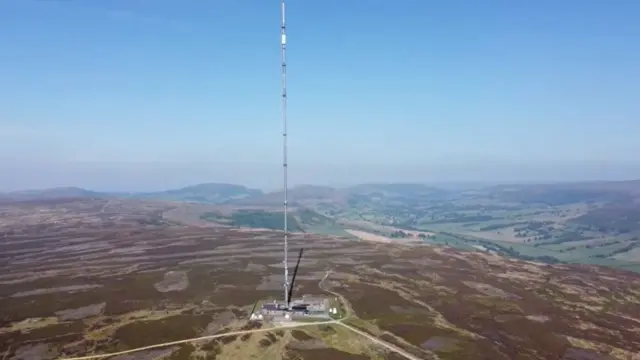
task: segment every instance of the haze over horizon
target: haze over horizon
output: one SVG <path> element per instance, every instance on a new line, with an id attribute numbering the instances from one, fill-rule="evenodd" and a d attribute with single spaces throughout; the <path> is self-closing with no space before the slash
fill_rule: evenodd
<path id="1" fill-rule="evenodd" d="M 17 183 L 12 176 L 13 169 L 0 179 L 0 192 L 43 189 L 59 187 L 77 187 L 96 191 L 119 192 L 147 192 L 168 190 L 206 183 L 228 183 L 242 185 L 267 191 L 279 191 L 282 187 L 281 171 L 255 165 L 225 171 L 224 168 L 218 170 L 211 164 L 180 163 L 176 164 L 86 164 L 79 166 L 61 164 L 61 166 L 46 168 L 47 175 L 44 179 L 39 175 L 46 170 L 41 167 L 29 168 L 23 167 L 19 169 L 19 174 L 24 174 L 23 181 Z M 422 170 L 396 177 L 397 172 L 381 173 L 377 167 L 353 167 L 355 174 L 343 174 L 349 169 L 333 167 L 328 173 L 297 171 L 290 177 L 289 186 L 310 185 L 341 187 L 371 183 L 419 183 L 437 186 L 480 185 L 577 182 L 586 181 L 615 181 L 636 180 L 640 177 L 625 177 L 625 171 L 620 171 L 613 166 L 600 166 L 600 174 L 586 174 L 581 170 L 587 167 L 581 165 L 564 167 L 560 177 L 555 167 L 539 167 L 533 170 L 524 168 L 519 171 L 510 173 L 501 169 L 492 169 L 480 164 L 469 164 L 466 177 L 447 177 L 453 170 L 442 167 L 435 168 L 433 176 L 420 174 L 428 171 Z M 487 173 L 495 177 L 481 176 Z M 222 164 L 229 167 L 234 165 Z"/>
<path id="2" fill-rule="evenodd" d="M 613 4 L 595 0 L 543 1 L 524 3 L 501 0 L 481 2 L 404 0 L 399 2 L 330 0 L 313 2 L 288 2 L 288 71 L 291 184 L 352 184 L 366 182 L 530 182 L 640 179 L 639 142 L 640 47 L 631 45 L 640 39 L 639 2 L 623 0 Z M 281 185 L 279 0 L 177 2 L 173 0 L 49 1 L 8 0 L 0 2 L 0 183 L 0 191 L 67 186 L 114 191 L 152 191 L 208 182 L 227 182 L 272 189 Z"/>

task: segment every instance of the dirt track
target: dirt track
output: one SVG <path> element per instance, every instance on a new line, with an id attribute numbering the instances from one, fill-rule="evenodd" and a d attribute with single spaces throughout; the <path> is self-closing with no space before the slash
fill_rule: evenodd
<path id="1" fill-rule="evenodd" d="M 58 360 L 85 360 L 98 359 L 154 349 L 189 343 L 209 340 L 226 337 L 262 332 L 276 331 L 278 330 L 311 326 L 318 326 L 332 324 L 343 326 L 353 332 L 365 337 L 371 341 L 386 348 L 386 349 L 410 360 L 420 360 L 420 359 L 391 344 L 376 338 L 360 330 L 354 328 L 342 322 L 343 319 L 309 323 L 297 323 L 289 324 L 267 328 L 236 331 L 194 338 L 156 344 L 150 345 L 143 347 L 116 352 L 110 353 L 84 356 L 78 357 L 61 358 Z M 319 283 L 323 283 L 330 275 L 331 271 L 327 271 Z M 329 291 L 332 295 L 340 296 L 339 294 Z"/>

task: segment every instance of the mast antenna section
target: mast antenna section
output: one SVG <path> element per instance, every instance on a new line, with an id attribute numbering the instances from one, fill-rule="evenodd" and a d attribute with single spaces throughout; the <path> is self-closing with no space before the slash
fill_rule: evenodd
<path id="1" fill-rule="evenodd" d="M 289 299 L 288 250 L 288 180 L 287 147 L 287 102 L 286 79 L 286 44 L 287 40 L 286 29 L 285 4 L 285 0 L 281 0 L 281 56 L 282 62 L 281 66 L 282 78 L 282 101 L 283 147 L 283 162 L 284 212 L 284 265 L 284 294 L 285 306 L 289 309 L 291 299 Z"/>

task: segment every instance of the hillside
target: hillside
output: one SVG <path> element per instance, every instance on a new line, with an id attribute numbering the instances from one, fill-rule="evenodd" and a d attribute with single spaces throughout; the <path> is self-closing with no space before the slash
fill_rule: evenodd
<path id="1" fill-rule="evenodd" d="M 515 260 L 482 252 L 461 251 L 447 247 L 425 245 L 381 244 L 308 234 L 291 234 L 289 246 L 292 255 L 305 248 L 294 286 L 295 296 L 328 296 L 341 308 L 341 320 L 328 323 L 299 322 L 295 328 L 273 323 L 248 321 L 255 304 L 282 298 L 282 237 L 278 232 L 176 225 L 157 217 L 175 205 L 132 199 L 76 199 L 0 205 L 0 261 L 4 270 L 0 276 L 0 351 L 7 360 L 43 359 L 50 360 L 127 351 L 133 352 L 107 358 L 188 360 L 197 359 L 351 360 L 355 359 L 506 360 L 635 360 L 640 352 L 640 274 L 602 267 L 558 264 L 551 265 Z M 290 256 L 290 270 L 297 261 Z"/>
<path id="2" fill-rule="evenodd" d="M 219 183 L 206 183 L 186 187 L 178 189 L 169 190 L 160 192 L 131 194 L 133 198 L 149 198 L 161 200 L 195 202 L 220 204 L 258 196 L 262 195 L 262 190 L 252 189 L 242 185 Z"/>
<path id="3" fill-rule="evenodd" d="M 97 192 L 76 187 L 59 187 L 55 188 L 38 190 L 30 190 L 0 193 L 0 199 L 21 201 L 25 200 L 44 199 L 69 198 L 82 197 L 82 198 L 103 197 L 110 196 L 110 194 L 106 193 Z"/>
<path id="4" fill-rule="evenodd" d="M 239 208 L 232 211 L 208 211 L 201 214 L 199 219 L 214 223 L 236 227 L 243 227 L 261 229 L 282 230 L 284 226 L 284 213 L 281 209 L 257 208 Z M 336 219 L 320 214 L 312 210 L 301 207 L 296 208 L 291 208 L 287 216 L 288 230 L 292 232 L 300 232 L 349 237 L 351 236 Z"/>
<path id="5" fill-rule="evenodd" d="M 353 237 L 354 231 L 362 238 L 394 240 L 407 240 L 409 234 L 422 233 L 426 242 L 453 246 L 461 249 L 489 251 L 518 258 L 549 262 L 592 263 L 640 271 L 640 181 L 635 181 L 500 185 L 496 186 L 443 188 L 420 184 L 365 184 L 342 188 L 308 185 L 296 186 L 289 189 L 290 230 Z M 168 214 L 176 221 L 217 224 L 242 227 L 281 229 L 284 221 L 282 213 L 283 192 L 264 193 L 241 185 L 211 183 L 160 192 L 121 195 L 101 193 L 75 188 L 65 188 L 5 194 L 5 198 L 16 199 L 71 197 L 121 197 L 201 204 L 187 211 L 184 204 Z"/>
<path id="6" fill-rule="evenodd" d="M 344 202 L 346 194 L 343 189 L 338 189 L 326 186 L 306 185 L 298 185 L 290 188 L 287 193 L 289 204 L 293 205 L 325 203 L 333 203 L 340 204 Z M 235 203 L 242 204 L 269 205 L 282 205 L 284 198 L 284 191 L 275 191 L 258 196 L 241 200 Z"/>
<path id="7" fill-rule="evenodd" d="M 488 251 L 518 258 L 549 262 L 592 263 L 640 271 L 640 181 L 620 181 L 547 184 L 506 185 L 470 188 L 444 189 L 418 184 L 367 184 L 338 189 L 308 186 L 292 189 L 290 197 L 291 203 L 328 218 L 344 230 L 352 229 L 369 233 L 373 236 L 395 237 L 400 232 L 422 231 L 436 235 L 427 237 L 425 241 L 461 248 Z M 244 199 L 242 205 L 271 203 L 274 207 L 281 204 L 283 193 L 269 193 L 261 197 Z"/>

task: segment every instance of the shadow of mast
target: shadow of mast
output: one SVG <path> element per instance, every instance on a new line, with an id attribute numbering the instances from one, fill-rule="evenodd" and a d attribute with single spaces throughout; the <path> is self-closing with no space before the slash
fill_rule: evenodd
<path id="1" fill-rule="evenodd" d="M 298 270 L 301 258 L 303 254 L 304 249 L 302 248 L 301 247 L 298 257 L 297 262 L 292 275 L 292 279 L 290 283 L 288 291 L 288 296 L 289 302 L 290 303 L 286 304 L 287 308 L 290 308 L 291 301 L 296 277 Z"/>

